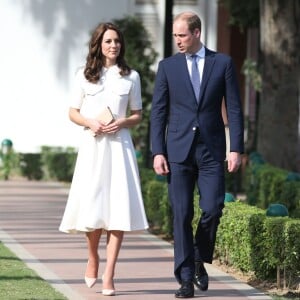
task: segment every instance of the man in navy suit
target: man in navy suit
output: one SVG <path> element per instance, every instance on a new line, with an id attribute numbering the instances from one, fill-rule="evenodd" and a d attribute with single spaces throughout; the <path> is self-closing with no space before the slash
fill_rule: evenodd
<path id="1" fill-rule="evenodd" d="M 156 76 L 151 115 L 151 134 L 153 161 L 153 166 L 156 173 L 160 175 L 167 175 L 169 197 L 172 208 L 174 220 L 174 275 L 181 286 L 175 293 L 176 298 L 190 298 L 194 296 L 194 283 L 202 292 L 208 289 L 208 277 L 204 264 L 212 262 L 217 229 L 224 205 L 225 186 L 224 171 L 224 164 L 226 153 L 225 128 L 221 113 L 222 100 L 225 99 L 230 135 L 230 151 L 227 158 L 229 172 L 237 171 L 241 162 L 241 153 L 243 153 L 243 116 L 236 75 L 232 60 L 229 56 L 209 50 L 200 42 L 201 30 L 201 19 L 192 12 L 184 12 L 175 17 L 173 24 L 173 34 L 179 53 L 160 61 Z M 194 237 L 191 223 L 194 215 L 193 197 L 196 183 L 199 191 L 199 202 L 202 212 Z"/>

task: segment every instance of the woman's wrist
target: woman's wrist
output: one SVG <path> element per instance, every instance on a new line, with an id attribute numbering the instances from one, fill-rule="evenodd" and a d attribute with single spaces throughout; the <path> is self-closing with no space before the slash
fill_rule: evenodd
<path id="1" fill-rule="evenodd" d="M 87 128 L 90 128 L 90 119 L 84 118 L 83 117 L 82 124 L 83 126 Z"/>

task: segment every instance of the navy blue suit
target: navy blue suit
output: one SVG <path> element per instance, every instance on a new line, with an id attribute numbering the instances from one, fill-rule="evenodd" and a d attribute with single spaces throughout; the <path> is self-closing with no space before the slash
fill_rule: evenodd
<path id="1" fill-rule="evenodd" d="M 163 154 L 167 159 L 170 169 L 168 177 L 168 185 L 169 195 L 174 217 L 174 242 L 175 274 L 178 281 L 190 279 L 194 270 L 194 260 L 201 260 L 211 264 L 217 228 L 222 213 L 225 192 L 224 181 L 224 163 L 226 151 L 225 129 L 221 109 L 222 99 L 225 99 L 230 132 L 230 151 L 243 153 L 243 117 L 236 75 L 231 58 L 223 54 L 214 52 L 205 48 L 205 59 L 199 99 L 195 97 L 188 70 L 185 54 L 179 53 L 160 61 L 156 77 L 151 114 L 151 139 L 153 156 Z M 192 231 L 191 224 L 194 214 L 193 199 L 195 184 L 197 184 L 200 196 L 199 204 L 202 210 L 202 214 L 194 237 Z"/>

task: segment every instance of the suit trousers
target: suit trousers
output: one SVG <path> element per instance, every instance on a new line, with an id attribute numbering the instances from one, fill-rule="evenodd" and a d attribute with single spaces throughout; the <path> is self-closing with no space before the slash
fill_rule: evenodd
<path id="1" fill-rule="evenodd" d="M 197 134 L 188 157 L 185 162 L 179 163 L 169 162 L 170 168 L 170 172 L 168 178 L 168 187 L 169 197 L 173 212 L 174 242 L 174 274 L 179 283 L 183 280 L 192 280 L 195 270 L 195 261 L 212 262 L 217 229 L 222 214 L 222 210 L 224 206 L 225 184 L 224 173 L 224 161 L 215 161 L 206 146 Z M 201 207 L 202 213 L 194 236 L 192 225 L 194 214 L 194 209 Z M 196 184 L 199 192 L 199 206 L 194 208 L 194 192 Z"/>

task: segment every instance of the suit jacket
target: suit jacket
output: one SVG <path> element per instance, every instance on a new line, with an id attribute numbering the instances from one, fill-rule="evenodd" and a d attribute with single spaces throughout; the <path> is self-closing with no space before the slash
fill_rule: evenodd
<path id="1" fill-rule="evenodd" d="M 151 114 L 151 134 L 152 152 L 153 156 L 157 154 L 162 154 L 166 156 L 168 161 L 180 163 L 186 159 L 191 148 L 196 130 L 194 129 L 199 128 L 201 137 L 216 161 L 221 161 L 225 160 L 226 152 L 225 129 L 221 111 L 222 98 L 224 97 L 227 111 L 230 135 L 230 151 L 243 153 L 243 116 L 237 80 L 232 60 L 229 56 L 209 50 L 205 47 L 205 60 L 201 84 L 199 102 L 195 97 L 187 66 L 185 54 L 179 53 L 160 61 L 156 77 Z"/>

